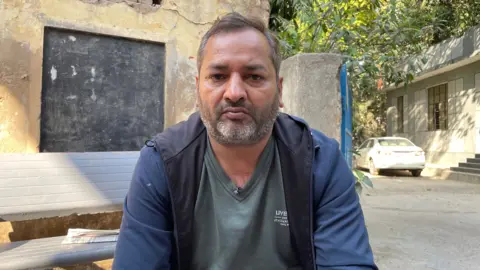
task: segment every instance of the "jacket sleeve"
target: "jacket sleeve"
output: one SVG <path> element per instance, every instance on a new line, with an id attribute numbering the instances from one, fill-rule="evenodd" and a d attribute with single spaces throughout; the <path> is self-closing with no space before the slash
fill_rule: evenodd
<path id="1" fill-rule="evenodd" d="M 315 196 L 314 205 L 315 209 L 314 216 L 314 242 L 317 270 L 325 269 L 334 270 L 348 270 L 379 269 L 375 265 L 362 210 L 354 187 L 355 179 L 339 149 L 337 142 L 331 139 L 325 139 L 326 141 L 316 150 L 314 164 L 314 187 Z"/>
<path id="2" fill-rule="evenodd" d="M 168 188 L 165 177 L 163 164 L 158 153 L 152 147 L 144 147 L 141 151 L 133 176 L 127 196 L 124 202 L 122 222 L 115 252 L 114 261 L 112 269 L 118 270 L 122 269 L 171 269 L 170 260 L 173 243 L 172 218 Z"/>

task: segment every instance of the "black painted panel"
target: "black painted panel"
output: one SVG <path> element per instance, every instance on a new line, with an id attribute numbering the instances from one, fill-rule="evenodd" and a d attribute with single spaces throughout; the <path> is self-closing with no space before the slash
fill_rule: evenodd
<path id="1" fill-rule="evenodd" d="M 41 124 L 41 135 L 40 152 L 124 151 L 139 150 L 146 139 L 163 130 L 164 120 L 164 81 L 165 47 L 161 44 L 74 31 L 46 28 L 44 49 Z"/>

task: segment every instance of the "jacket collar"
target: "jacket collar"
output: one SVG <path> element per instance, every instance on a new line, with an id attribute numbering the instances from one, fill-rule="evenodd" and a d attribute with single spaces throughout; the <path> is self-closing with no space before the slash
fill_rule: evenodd
<path id="1" fill-rule="evenodd" d="M 305 138 L 304 136 L 304 132 L 309 129 L 308 124 L 303 119 L 284 113 L 280 113 L 277 118 L 275 123 L 273 132 L 280 142 L 282 142 L 291 152 L 296 153 Z"/>
<path id="2" fill-rule="evenodd" d="M 170 127 L 163 132 L 155 136 L 153 140 L 148 142 L 149 143 L 153 142 L 155 147 L 162 155 L 163 160 L 168 160 L 181 152 L 197 139 L 201 138 L 206 129 L 200 117 L 200 112 L 196 112 L 191 114 L 188 119 Z M 273 133 L 279 141 L 283 143 L 291 152 L 296 153 L 303 141 L 304 130 L 309 130 L 307 123 L 303 119 L 284 113 L 279 113 L 275 122 L 273 130 Z"/>

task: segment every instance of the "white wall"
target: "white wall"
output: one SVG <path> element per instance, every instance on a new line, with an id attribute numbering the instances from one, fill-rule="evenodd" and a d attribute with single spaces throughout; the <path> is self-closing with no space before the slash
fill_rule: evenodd
<path id="1" fill-rule="evenodd" d="M 480 152 L 480 61 L 458 69 L 414 83 L 408 86 L 387 92 L 387 131 L 388 135 L 407 137 L 427 152 L 427 162 L 444 166 L 455 166 L 460 162 L 464 162 L 466 158 L 473 157 L 476 152 Z M 448 84 L 448 130 L 442 130 L 428 131 L 428 88 L 444 83 Z M 408 109 L 404 109 L 405 133 L 397 133 L 396 119 L 398 118 L 395 98 L 400 96 L 405 96 L 404 106 Z"/>

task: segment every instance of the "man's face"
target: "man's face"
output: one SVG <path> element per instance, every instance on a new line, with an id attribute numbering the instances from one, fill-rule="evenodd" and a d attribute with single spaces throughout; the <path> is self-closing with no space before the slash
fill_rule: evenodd
<path id="1" fill-rule="evenodd" d="M 269 134 L 275 121 L 279 108 L 283 106 L 281 99 L 282 79 L 277 80 L 274 66 L 270 57 L 270 49 L 267 39 L 258 31 L 251 29 L 247 29 L 229 33 L 221 33 L 210 38 L 206 45 L 200 70 L 199 75 L 196 79 L 197 89 L 197 103 L 199 107 L 202 119 L 211 137 L 221 144 L 236 145 L 247 145 L 256 143 Z"/>

